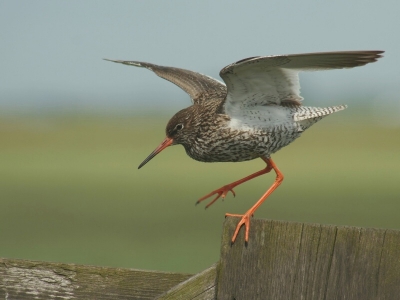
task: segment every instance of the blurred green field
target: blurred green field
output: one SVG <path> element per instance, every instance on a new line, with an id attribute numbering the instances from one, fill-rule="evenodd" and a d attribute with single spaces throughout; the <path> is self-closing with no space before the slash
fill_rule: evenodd
<path id="1" fill-rule="evenodd" d="M 221 229 L 225 212 L 244 213 L 265 191 L 274 180 L 274 175 L 268 174 L 236 188 L 236 199 L 229 195 L 225 201 L 219 201 L 207 210 L 201 205 L 195 207 L 195 201 L 212 190 L 263 168 L 265 164 L 260 160 L 241 163 L 199 163 L 187 157 L 182 146 L 170 147 L 139 171 L 136 166 L 164 139 L 164 127 L 169 118 L 165 116 L 153 117 L 121 116 L 78 116 L 10 117 L 2 116 L 0 124 L 0 257 L 15 258 L 196 273 L 208 267 L 219 259 Z M 257 210 L 256 217 L 296 221 L 400 229 L 400 129 L 379 127 L 370 123 L 368 117 L 356 117 L 345 111 L 325 119 L 311 128 L 299 139 L 272 157 L 285 176 L 284 184 Z"/>

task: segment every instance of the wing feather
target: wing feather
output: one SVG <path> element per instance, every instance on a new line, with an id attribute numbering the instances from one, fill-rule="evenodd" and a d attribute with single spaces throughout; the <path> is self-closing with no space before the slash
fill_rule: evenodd
<path id="1" fill-rule="evenodd" d="M 227 66 L 221 70 L 220 75 L 226 84 L 228 91 L 225 105 L 225 109 L 228 114 L 243 109 L 260 105 L 282 105 L 286 104 L 301 105 L 300 86 L 298 76 L 299 71 L 310 71 L 349 68 L 361 66 L 374 62 L 381 57 L 382 51 L 344 51 L 340 52 L 328 52 L 286 55 L 253 57 L 241 60 L 237 62 Z"/>
<path id="2" fill-rule="evenodd" d="M 105 60 L 133 66 L 146 68 L 154 72 L 156 75 L 173 83 L 185 91 L 191 98 L 194 103 L 200 103 L 209 99 L 221 98 L 223 99 L 226 97 L 227 89 L 225 85 L 221 82 L 208 76 L 188 70 L 172 67 L 159 66 L 154 64 L 144 62 L 116 60 L 105 59 Z"/>

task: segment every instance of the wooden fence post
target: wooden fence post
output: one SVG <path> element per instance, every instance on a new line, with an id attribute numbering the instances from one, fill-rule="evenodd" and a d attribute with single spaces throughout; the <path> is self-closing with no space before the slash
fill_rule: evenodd
<path id="1" fill-rule="evenodd" d="M 246 248 L 243 244 L 243 229 L 238 238 L 238 242 L 230 247 L 229 238 L 233 233 L 237 220 L 228 218 L 224 227 L 220 265 L 218 280 L 218 299 L 400 299 L 400 231 L 380 229 L 364 228 L 275 221 L 269 220 L 252 220 L 249 243 Z"/>

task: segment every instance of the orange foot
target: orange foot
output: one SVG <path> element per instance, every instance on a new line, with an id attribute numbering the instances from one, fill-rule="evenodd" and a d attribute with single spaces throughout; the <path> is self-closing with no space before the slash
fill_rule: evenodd
<path id="1" fill-rule="evenodd" d="M 225 214 L 225 217 L 241 217 L 241 219 L 238 224 L 237 223 L 236 229 L 233 235 L 231 242 L 234 243 L 241 227 L 242 227 L 243 224 L 245 227 L 245 241 L 247 245 L 249 239 L 250 219 L 253 215 L 254 214 L 250 211 L 249 211 L 242 215 L 238 214 L 228 214 L 230 213 Z"/>
<path id="2" fill-rule="evenodd" d="M 234 186 L 230 184 L 228 184 L 216 190 L 215 190 L 201 198 L 196 202 L 196 205 L 203 201 L 204 200 L 216 194 L 218 195 L 211 201 L 211 202 L 207 204 L 205 208 L 207 208 L 210 206 L 220 198 L 220 196 L 223 200 L 230 191 L 234 196 L 236 195 L 233 189 Z"/>

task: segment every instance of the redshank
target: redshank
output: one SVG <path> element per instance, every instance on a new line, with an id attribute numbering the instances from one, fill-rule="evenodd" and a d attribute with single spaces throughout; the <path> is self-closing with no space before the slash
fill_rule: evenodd
<path id="1" fill-rule="evenodd" d="M 193 159 L 204 162 L 238 162 L 261 158 L 266 164 L 265 168 L 246 177 L 215 190 L 199 199 L 196 204 L 210 197 L 216 196 L 206 207 L 210 206 L 219 198 L 224 198 L 230 192 L 235 195 L 233 188 L 249 180 L 274 170 L 276 178 L 273 184 L 251 208 L 242 215 L 236 214 L 225 214 L 241 218 L 232 237 L 232 244 L 235 240 L 241 227 L 245 225 L 245 243 L 249 240 L 250 220 L 256 210 L 275 189 L 281 184 L 284 177 L 271 158 L 271 154 L 294 141 L 309 127 L 329 114 L 346 109 L 346 105 L 326 107 L 312 107 L 302 106 L 298 73 L 302 71 L 310 71 L 358 67 L 376 61 L 384 51 L 344 51 L 333 52 L 251 57 L 238 61 L 223 68 L 220 72 L 220 76 L 226 84 L 200 73 L 178 68 L 161 66 L 149 63 L 134 61 L 108 60 L 114 62 L 150 69 L 159 76 L 175 84 L 189 94 L 192 100 L 192 105 L 178 112 L 171 118 L 166 127 L 166 137 L 160 145 L 139 165 L 139 169 L 168 146 L 180 144 L 184 146 L 187 154 Z"/>

